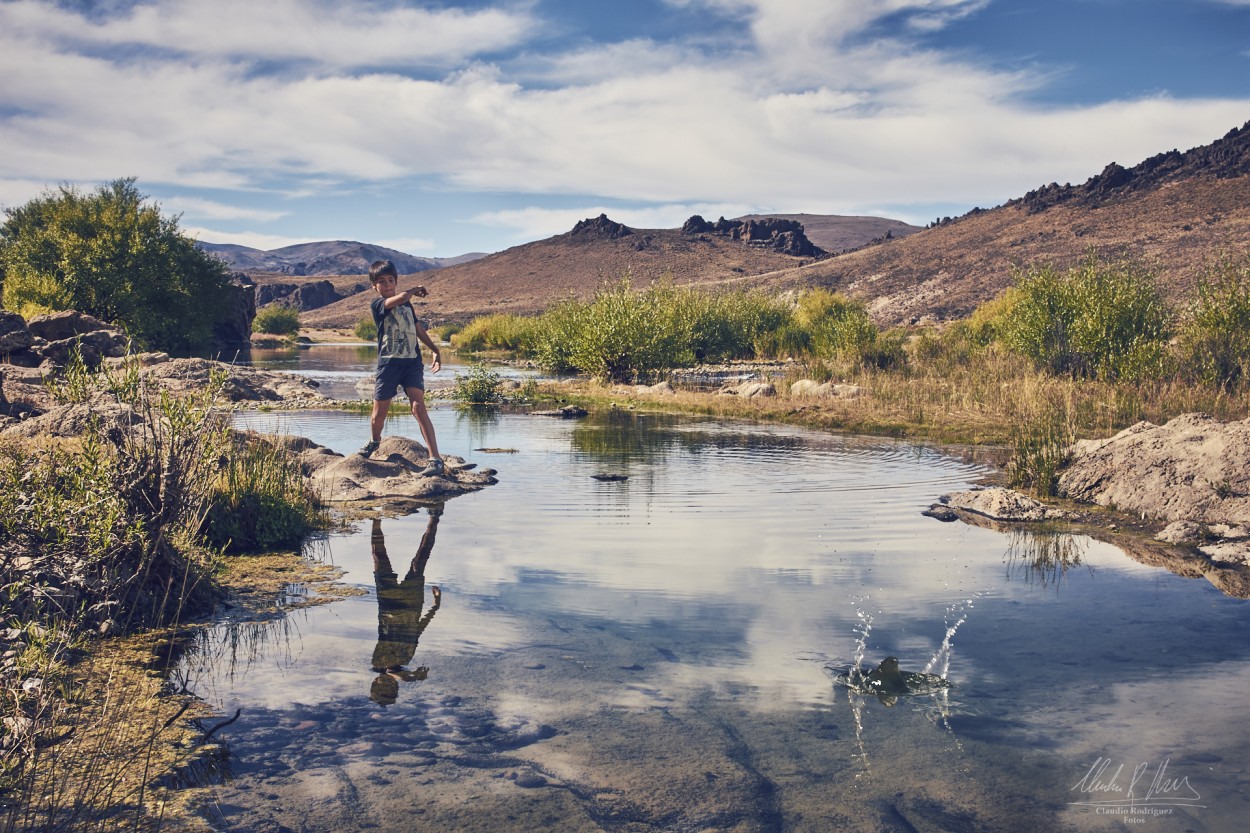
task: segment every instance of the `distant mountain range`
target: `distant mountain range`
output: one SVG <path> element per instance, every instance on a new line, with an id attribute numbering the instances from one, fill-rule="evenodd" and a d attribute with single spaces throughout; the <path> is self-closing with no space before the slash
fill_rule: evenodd
<path id="1" fill-rule="evenodd" d="M 390 259 L 401 275 L 431 270 L 466 262 L 483 257 L 484 253 L 472 253 L 450 258 L 423 258 L 385 247 L 352 241 L 322 241 L 289 246 L 267 251 L 234 244 L 197 243 L 200 248 L 224 261 L 233 270 L 247 272 L 261 272 L 297 276 L 366 275 L 372 263 L 382 259 Z"/>

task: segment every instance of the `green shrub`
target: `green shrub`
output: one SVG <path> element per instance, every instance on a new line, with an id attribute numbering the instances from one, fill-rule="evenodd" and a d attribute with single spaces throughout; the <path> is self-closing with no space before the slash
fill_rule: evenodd
<path id="1" fill-rule="evenodd" d="M 466 374 L 457 374 L 454 388 L 452 392 L 452 398 L 463 405 L 481 405 L 496 404 L 504 400 L 501 391 L 502 379 L 498 373 L 491 371 L 480 365 L 474 365 Z"/>
<path id="2" fill-rule="evenodd" d="M 1239 260 L 1227 256 L 1200 278 L 1181 325 L 1179 342 L 1184 366 L 1195 379 L 1227 389 L 1250 380 L 1250 254 Z"/>
<path id="3" fill-rule="evenodd" d="M 225 313 L 229 281 L 225 264 L 200 250 L 193 241 L 180 233 L 177 220 L 162 216 L 158 206 L 147 204 L 131 179 L 119 179 L 87 195 L 68 185 L 5 212 L 7 219 L 0 227 L 0 264 L 4 306 L 25 315 L 73 308 L 119 326 L 149 348 L 181 352 L 209 346 L 214 322 Z"/>
<path id="4" fill-rule="evenodd" d="M 356 323 L 354 329 L 354 333 L 356 337 L 363 341 L 370 342 L 376 342 L 377 338 L 377 326 L 371 314 L 361 317 Z"/>
<path id="5" fill-rule="evenodd" d="M 794 323 L 809 333 L 812 354 L 820 357 L 849 359 L 857 361 L 864 359 L 876 340 L 877 328 L 871 322 L 862 304 L 841 294 L 818 288 L 806 291 L 799 297 L 794 314 Z"/>
<path id="6" fill-rule="evenodd" d="M 209 506 L 202 528 L 206 541 L 218 549 L 240 552 L 265 551 L 298 547 L 302 539 L 321 524 L 319 500 L 306 488 L 298 458 L 280 445 L 258 435 L 240 434 L 234 436 L 226 462 L 214 484 L 208 500 Z"/>
<path id="7" fill-rule="evenodd" d="M 1153 274 L 1129 260 L 1105 265 L 1093 257 L 1062 275 L 1048 266 L 1023 273 L 1003 300 L 1000 316 L 991 324 L 998 340 L 1006 347 L 1057 373 L 1083 378 L 1118 379 L 1141 379 L 1159 375 L 1165 371 L 1170 313 L 1157 288 Z"/>
<path id="8" fill-rule="evenodd" d="M 257 313 L 253 322 L 253 331 L 273 335 L 293 335 L 298 333 L 300 328 L 300 318 L 298 310 L 284 305 L 275 303 L 262 308 Z"/>
<path id="9" fill-rule="evenodd" d="M 506 350 L 524 354 L 533 353 L 537 323 L 535 319 L 508 314 L 493 314 L 475 319 L 458 330 L 450 339 L 457 349 L 471 352 L 485 350 Z"/>

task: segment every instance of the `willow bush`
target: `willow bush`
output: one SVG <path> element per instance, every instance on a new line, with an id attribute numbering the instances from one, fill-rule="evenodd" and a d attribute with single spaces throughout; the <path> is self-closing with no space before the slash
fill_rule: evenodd
<path id="1" fill-rule="evenodd" d="M 1002 301 L 998 301 L 997 318 L 984 324 L 996 341 L 1055 373 L 1108 380 L 1156 378 L 1166 373 L 1172 314 L 1159 291 L 1154 275 L 1139 263 L 1126 260 L 1108 264 L 1090 256 L 1085 263 L 1062 273 L 1048 266 L 1021 273 Z"/>
<path id="2" fill-rule="evenodd" d="M 472 352 L 487 350 L 503 350 L 512 351 L 522 355 L 532 354 L 534 350 L 536 320 L 512 314 L 492 314 L 475 319 L 449 336 L 451 342 L 457 349 Z"/>

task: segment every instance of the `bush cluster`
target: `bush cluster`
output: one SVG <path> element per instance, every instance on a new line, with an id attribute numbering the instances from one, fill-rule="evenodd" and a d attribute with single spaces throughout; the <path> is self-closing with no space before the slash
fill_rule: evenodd
<path id="1" fill-rule="evenodd" d="M 255 316 L 252 326 L 253 331 L 273 335 L 294 335 L 298 333 L 300 328 L 300 316 L 298 310 L 281 304 L 271 304 L 260 309 Z"/>

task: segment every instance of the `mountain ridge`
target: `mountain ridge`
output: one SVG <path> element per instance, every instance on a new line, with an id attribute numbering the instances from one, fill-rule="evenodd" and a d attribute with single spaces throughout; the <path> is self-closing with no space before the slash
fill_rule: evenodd
<path id="1" fill-rule="evenodd" d="M 415 256 L 387 247 L 355 241 L 333 240 L 290 245 L 271 250 L 261 250 L 236 244 L 220 244 L 196 241 L 200 248 L 224 261 L 230 269 L 239 271 L 317 277 L 367 274 L 370 266 L 375 260 L 388 259 L 394 262 L 401 273 L 410 274 L 462 263 L 485 255 L 479 252 L 446 258 L 428 258 Z"/>

